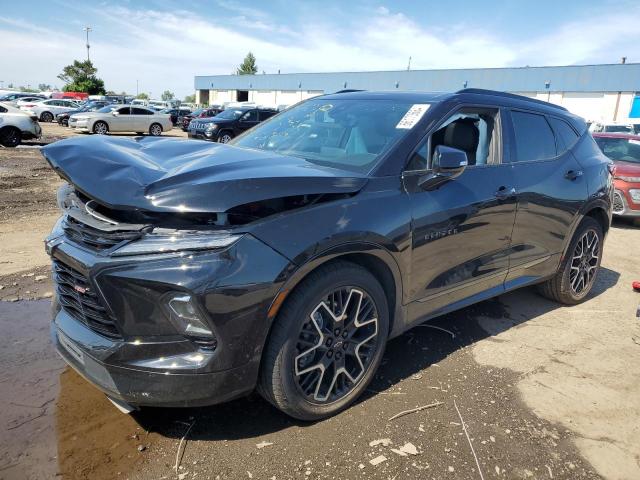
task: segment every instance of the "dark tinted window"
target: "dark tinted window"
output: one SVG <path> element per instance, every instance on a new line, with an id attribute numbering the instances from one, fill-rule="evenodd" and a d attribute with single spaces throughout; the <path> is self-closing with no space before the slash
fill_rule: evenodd
<path id="1" fill-rule="evenodd" d="M 135 115 L 151 115 L 154 113 L 146 109 L 132 107 L 132 113 Z"/>
<path id="2" fill-rule="evenodd" d="M 257 110 L 252 110 L 243 115 L 242 120 L 243 121 L 249 122 L 253 122 L 258 121 L 258 114 Z"/>
<path id="3" fill-rule="evenodd" d="M 277 112 L 267 111 L 260 111 L 259 114 L 259 120 L 262 121 L 263 121 L 273 116 Z"/>
<path id="4" fill-rule="evenodd" d="M 543 115 L 514 111 L 511 112 L 513 123 L 517 152 L 516 161 L 526 161 L 548 159 L 556 156 L 556 148 L 554 135 L 547 121 Z"/>
<path id="5" fill-rule="evenodd" d="M 119 109 L 118 108 L 118 113 L 122 115 L 126 115 L 130 114 L 130 107 L 123 107 Z"/>
<path id="6" fill-rule="evenodd" d="M 579 137 L 570 125 L 564 121 L 550 116 L 549 120 L 554 129 L 564 145 L 563 151 L 570 149 L 575 143 Z"/>
<path id="7" fill-rule="evenodd" d="M 1 106 L 0 107 L 0 113 L 6 113 L 7 111 L 7 109 Z"/>

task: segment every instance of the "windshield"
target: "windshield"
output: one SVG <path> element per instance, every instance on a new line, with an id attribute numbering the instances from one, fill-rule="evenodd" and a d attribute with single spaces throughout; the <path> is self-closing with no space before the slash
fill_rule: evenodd
<path id="1" fill-rule="evenodd" d="M 103 113 L 107 113 L 111 112 L 115 107 L 116 109 L 116 105 L 110 105 L 101 108 L 96 112 Z"/>
<path id="2" fill-rule="evenodd" d="M 370 171 L 379 157 L 414 125 L 398 125 L 413 104 L 389 100 L 380 100 L 318 99 L 308 101 L 284 111 L 265 123 L 259 125 L 232 143 L 235 145 L 302 157 L 310 162 L 363 173 Z"/>
<path id="3" fill-rule="evenodd" d="M 233 120 L 234 120 L 240 117 L 244 112 L 245 111 L 241 110 L 229 109 L 230 110 L 225 110 L 220 113 L 214 117 L 214 119 Z"/>
<path id="4" fill-rule="evenodd" d="M 640 163 L 640 140 L 624 138 L 595 137 L 594 139 L 604 154 L 613 161 L 623 161 L 635 163 Z"/>

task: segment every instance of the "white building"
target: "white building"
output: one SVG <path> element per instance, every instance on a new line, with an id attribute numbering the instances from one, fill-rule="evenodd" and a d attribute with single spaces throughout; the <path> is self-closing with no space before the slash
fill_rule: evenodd
<path id="1" fill-rule="evenodd" d="M 276 74 L 195 76 L 196 103 L 207 105 L 241 101 L 248 101 L 263 105 L 289 105 L 314 96 L 346 89 L 416 91 L 455 91 L 465 88 L 485 88 L 517 93 L 561 105 L 590 121 L 607 122 L 624 122 L 635 119 L 635 123 L 640 122 L 640 63 L 544 67 L 392 71 Z"/>

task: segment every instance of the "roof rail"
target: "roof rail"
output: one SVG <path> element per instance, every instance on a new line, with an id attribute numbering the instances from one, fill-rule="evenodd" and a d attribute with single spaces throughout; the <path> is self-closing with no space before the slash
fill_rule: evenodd
<path id="1" fill-rule="evenodd" d="M 333 93 L 335 94 L 349 93 L 356 92 L 366 91 L 362 89 L 344 89 L 340 90 Z"/>
<path id="2" fill-rule="evenodd" d="M 558 109 L 564 111 L 569 111 L 564 107 L 541 100 L 520 95 L 505 92 L 486 89 L 474 88 L 466 88 L 466 89 L 457 90 L 456 94 L 461 94 L 465 93 L 474 94 L 488 95 L 526 101 Z"/>

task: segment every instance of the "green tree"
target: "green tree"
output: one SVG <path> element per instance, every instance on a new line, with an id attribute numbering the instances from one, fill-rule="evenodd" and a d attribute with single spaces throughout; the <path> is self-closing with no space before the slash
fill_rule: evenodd
<path id="1" fill-rule="evenodd" d="M 52 89 L 51 85 L 42 83 L 41 82 L 38 86 L 38 89 L 41 91 L 48 91 L 52 90 Z"/>
<path id="2" fill-rule="evenodd" d="M 140 92 L 136 97 L 137 99 L 148 100 L 150 99 L 149 95 L 143 92 Z"/>
<path id="3" fill-rule="evenodd" d="M 184 97 L 184 103 L 195 103 L 195 94 L 191 94 L 193 95 L 188 95 Z"/>
<path id="4" fill-rule="evenodd" d="M 62 73 L 57 77 L 65 83 L 62 91 L 73 91 L 84 92 L 92 95 L 105 94 L 104 82 L 96 76 L 97 70 L 90 60 L 82 61 L 74 60 L 73 64 L 65 66 Z"/>
<path id="5" fill-rule="evenodd" d="M 245 57 L 242 63 L 237 70 L 237 75 L 253 75 L 257 73 L 258 69 L 255 57 L 250 51 Z"/>
<path id="6" fill-rule="evenodd" d="M 161 98 L 164 101 L 168 101 L 173 100 L 175 96 L 174 95 L 171 91 L 167 90 L 166 90 L 162 93 Z"/>
<path id="7" fill-rule="evenodd" d="M 33 88 L 22 86 L 20 86 L 19 89 L 21 92 L 30 93 L 35 93 L 39 91 L 39 90 Z"/>

